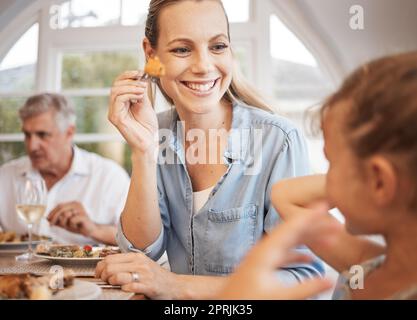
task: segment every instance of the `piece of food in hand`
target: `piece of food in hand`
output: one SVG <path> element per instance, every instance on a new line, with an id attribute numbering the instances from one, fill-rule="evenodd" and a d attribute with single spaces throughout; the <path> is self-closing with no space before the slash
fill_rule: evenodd
<path id="1" fill-rule="evenodd" d="M 155 58 L 149 58 L 145 66 L 144 71 L 146 75 L 147 73 L 150 77 L 157 78 L 158 78 L 165 75 L 165 67 L 160 61 L 158 57 L 153 57 Z"/>

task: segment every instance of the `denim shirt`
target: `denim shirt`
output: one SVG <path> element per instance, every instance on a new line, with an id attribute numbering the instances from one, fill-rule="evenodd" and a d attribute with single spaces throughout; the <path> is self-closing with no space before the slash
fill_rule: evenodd
<path id="1" fill-rule="evenodd" d="M 206 275 L 226 275 L 230 273 L 254 244 L 281 219 L 271 203 L 270 194 L 272 185 L 282 179 L 309 174 L 309 163 L 306 145 L 299 131 L 285 118 L 242 104 L 234 104 L 232 124 L 223 158 L 228 170 L 214 187 L 207 201 L 197 214 L 193 215 L 193 193 L 192 184 L 186 169 L 183 142 L 183 126 L 175 109 L 158 114 L 159 129 L 168 129 L 165 138 L 161 138 L 160 158 L 157 167 L 159 204 L 163 227 L 157 240 L 142 252 L 156 261 L 166 249 L 172 272 L 183 274 Z M 302 263 L 287 266 L 278 272 L 282 281 L 292 283 L 303 278 L 320 275 L 324 272 L 321 262 L 313 256 L 313 262 L 309 264 Z M 137 251 L 124 235 L 119 221 L 118 244 L 125 251 Z M 313 255 L 306 247 L 298 247 L 296 250 L 308 255 Z M 162 163 L 161 159 L 171 160 L 170 164 Z"/>

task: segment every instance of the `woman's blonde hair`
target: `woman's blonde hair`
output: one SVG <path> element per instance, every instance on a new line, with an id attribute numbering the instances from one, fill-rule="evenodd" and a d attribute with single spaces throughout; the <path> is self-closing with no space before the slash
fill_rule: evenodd
<path id="1" fill-rule="evenodd" d="M 232 75 L 232 82 L 225 94 L 224 99 L 229 102 L 241 102 L 247 105 L 259 108 L 273 113 L 273 110 L 257 91 L 243 76 L 240 72 L 238 66 L 234 63 Z M 146 22 L 145 35 L 152 47 L 156 49 L 159 36 L 159 27 L 158 22 L 161 11 L 170 5 L 176 4 L 180 1 L 185 1 L 183 0 L 151 0 L 149 6 L 148 14 Z M 229 21 L 225 10 L 221 0 L 211 0 L 219 3 L 222 7 L 227 21 L 228 35 L 230 40 Z M 160 90 L 169 103 L 173 104 L 172 100 L 164 91 L 161 86 L 159 80 L 157 84 Z M 209 0 L 191 0 L 200 2 Z"/>

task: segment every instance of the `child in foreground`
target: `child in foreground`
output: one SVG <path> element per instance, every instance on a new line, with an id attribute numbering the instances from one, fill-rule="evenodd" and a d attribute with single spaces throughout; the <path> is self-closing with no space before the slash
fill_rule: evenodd
<path id="1" fill-rule="evenodd" d="M 303 242 L 327 263 L 341 273 L 333 299 L 412 299 L 417 297 L 417 185 L 417 52 L 378 59 L 360 68 L 348 77 L 340 89 L 328 99 L 321 110 L 321 121 L 325 143 L 324 151 L 329 162 L 328 175 L 309 176 L 281 181 L 272 188 L 272 201 L 281 217 L 289 224 L 296 219 L 335 207 L 342 212 L 346 220 L 345 227 L 330 215 L 316 215 L 310 227 L 316 236 L 303 237 Z M 245 261 L 226 287 L 225 292 L 236 292 L 233 297 L 268 298 L 255 289 L 264 287 L 271 278 L 248 273 L 249 261 Z M 302 288 L 294 288 L 287 296 L 283 290 L 280 298 L 301 298 L 320 289 L 317 284 L 310 292 Z M 279 241 L 269 241 L 268 245 L 254 249 L 266 257 L 283 246 Z M 386 248 L 376 244 L 360 236 L 382 234 L 386 243 Z M 251 295 L 238 284 L 251 281 Z M 335 230 L 330 233 L 318 227 L 324 223 L 329 229 L 329 224 L 333 224 Z M 348 272 L 352 266 L 357 266 L 362 275 Z M 321 244 L 331 234 L 332 239 L 325 247 Z M 253 251 L 247 258 L 255 264 Z M 350 285 L 354 277 L 358 278 L 355 286 Z M 270 298 L 278 297 L 271 293 Z"/>

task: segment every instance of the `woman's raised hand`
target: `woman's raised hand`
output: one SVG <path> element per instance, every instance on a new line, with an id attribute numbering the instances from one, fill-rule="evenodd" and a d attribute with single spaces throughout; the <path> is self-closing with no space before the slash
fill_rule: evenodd
<path id="1" fill-rule="evenodd" d="M 127 71 L 118 76 L 114 82 L 111 91 L 109 106 L 108 118 L 113 125 L 115 125 L 126 140 L 134 152 L 146 153 L 153 152 L 158 143 L 158 124 L 156 114 L 151 105 L 147 92 L 148 83 L 139 80 L 142 74 L 138 71 Z"/>

